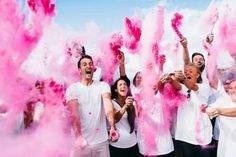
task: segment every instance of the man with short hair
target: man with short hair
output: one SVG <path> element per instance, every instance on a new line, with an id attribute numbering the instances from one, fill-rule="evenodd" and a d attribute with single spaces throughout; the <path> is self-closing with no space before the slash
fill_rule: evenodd
<path id="1" fill-rule="evenodd" d="M 95 71 L 95 66 L 94 68 L 92 57 L 88 55 L 83 55 L 78 62 L 78 68 L 81 75 L 81 81 L 71 84 L 66 91 L 66 99 L 68 108 L 70 113 L 70 117 L 72 128 L 77 139 L 77 146 L 72 156 L 75 157 L 109 157 L 108 136 L 107 132 L 106 119 L 107 118 L 110 125 L 110 137 L 111 141 L 115 141 L 118 140 L 118 136 L 111 136 L 115 134 L 114 112 L 114 108 L 111 99 L 110 88 L 107 83 L 93 80 L 93 75 Z"/>
<path id="2" fill-rule="evenodd" d="M 197 67 L 198 67 L 201 72 L 203 72 L 203 71 L 205 68 L 205 60 L 204 55 L 198 52 L 194 52 L 196 53 L 193 53 L 191 59 L 192 57 L 192 63 Z M 183 38 L 180 42 L 183 48 L 183 55 L 184 65 L 189 64 L 190 62 L 189 52 L 188 47 L 188 43 L 186 38 Z M 212 39 L 213 40 L 209 40 L 209 44 L 210 43 L 214 40 Z"/>

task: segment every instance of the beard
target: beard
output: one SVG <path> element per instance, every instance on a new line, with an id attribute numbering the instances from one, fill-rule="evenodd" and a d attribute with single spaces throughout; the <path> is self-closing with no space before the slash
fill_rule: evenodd
<path id="1" fill-rule="evenodd" d="M 202 73 L 205 68 L 205 64 L 204 64 L 200 67 L 199 66 L 200 73 L 201 71 Z"/>

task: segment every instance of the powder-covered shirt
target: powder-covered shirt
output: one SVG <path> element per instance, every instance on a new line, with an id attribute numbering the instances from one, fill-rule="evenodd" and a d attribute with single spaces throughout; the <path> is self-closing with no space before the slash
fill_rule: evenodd
<path id="1" fill-rule="evenodd" d="M 104 105 L 102 99 L 102 94 L 109 93 L 110 93 L 110 88 L 108 84 L 104 82 L 97 81 L 93 81 L 92 85 L 86 86 L 79 82 L 73 84 L 68 87 L 66 91 L 66 100 L 67 102 L 75 98 L 78 102 L 78 114 L 80 118 L 81 126 L 81 132 L 83 137 L 85 138 L 89 145 L 93 145 L 104 142 L 104 141 L 108 140 L 108 136 L 106 124 L 106 118 L 104 109 Z"/>

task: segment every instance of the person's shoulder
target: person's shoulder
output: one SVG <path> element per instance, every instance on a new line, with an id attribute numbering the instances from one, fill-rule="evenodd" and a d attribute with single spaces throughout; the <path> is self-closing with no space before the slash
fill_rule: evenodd
<path id="1" fill-rule="evenodd" d="M 204 83 L 200 83 L 196 84 L 200 87 L 199 88 L 209 89 L 210 91 L 211 88 L 208 82 L 202 82 Z"/>
<path id="2" fill-rule="evenodd" d="M 80 82 L 76 82 L 71 84 L 67 87 L 67 90 L 77 88 L 82 84 Z"/>
<path id="3" fill-rule="evenodd" d="M 107 82 L 101 81 L 94 81 L 95 86 L 96 85 L 103 86 L 109 86 Z"/>

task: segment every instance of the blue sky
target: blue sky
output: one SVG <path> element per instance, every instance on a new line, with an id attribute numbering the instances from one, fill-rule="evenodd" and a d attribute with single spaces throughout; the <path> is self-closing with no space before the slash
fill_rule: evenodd
<path id="1" fill-rule="evenodd" d="M 100 27 L 102 31 L 107 32 L 113 31 L 115 30 L 119 30 L 123 28 L 123 18 L 126 16 L 132 16 L 136 12 L 142 10 L 148 9 L 157 5 L 161 1 L 157 0 L 56 0 L 56 6 L 57 14 L 55 18 L 56 23 L 62 26 L 67 28 L 71 28 L 75 30 L 84 30 L 86 23 L 93 21 Z M 211 0 L 162 0 L 161 2 L 165 4 L 165 8 L 170 11 L 172 10 L 176 10 L 185 8 L 201 10 L 205 10 L 209 4 Z"/>

